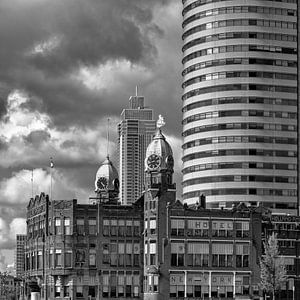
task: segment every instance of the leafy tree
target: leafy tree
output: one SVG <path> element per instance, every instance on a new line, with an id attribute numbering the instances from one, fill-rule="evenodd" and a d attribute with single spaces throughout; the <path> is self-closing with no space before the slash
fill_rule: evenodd
<path id="1" fill-rule="evenodd" d="M 264 248 L 265 252 L 262 258 L 260 263 L 261 273 L 260 275 L 261 279 L 261 286 L 264 291 L 272 296 L 273 300 L 275 295 L 281 289 L 281 285 L 286 282 L 286 270 L 283 259 L 279 255 L 279 250 L 277 236 L 273 233 L 264 243 Z"/>
<path id="2" fill-rule="evenodd" d="M 3 296 L 8 296 L 11 292 L 11 291 L 8 284 L 8 279 L 9 275 L 6 271 L 4 272 L 0 272 L 0 295 Z"/>

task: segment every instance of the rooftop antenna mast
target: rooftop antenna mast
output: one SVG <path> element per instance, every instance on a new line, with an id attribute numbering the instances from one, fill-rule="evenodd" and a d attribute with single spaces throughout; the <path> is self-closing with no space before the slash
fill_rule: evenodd
<path id="1" fill-rule="evenodd" d="M 33 177 L 33 170 L 32 168 L 31 177 L 31 187 L 32 199 L 33 197 L 33 184 L 34 186 Z"/>
<path id="2" fill-rule="evenodd" d="M 109 125 L 110 119 L 108 116 L 107 121 L 107 158 L 109 158 Z"/>

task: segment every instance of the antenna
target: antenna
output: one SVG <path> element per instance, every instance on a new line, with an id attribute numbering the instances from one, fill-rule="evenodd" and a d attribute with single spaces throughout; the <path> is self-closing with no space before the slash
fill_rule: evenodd
<path id="1" fill-rule="evenodd" d="M 52 170 L 54 167 L 53 159 L 54 158 L 50 157 L 50 200 L 52 200 Z"/>
<path id="2" fill-rule="evenodd" d="M 136 98 L 138 95 L 138 86 L 136 84 Z"/>
<path id="3" fill-rule="evenodd" d="M 107 121 L 107 158 L 109 158 L 109 125 L 110 119 L 108 116 Z"/>
<path id="4" fill-rule="evenodd" d="M 32 168 L 31 179 L 31 185 L 32 199 L 33 197 L 33 170 Z"/>

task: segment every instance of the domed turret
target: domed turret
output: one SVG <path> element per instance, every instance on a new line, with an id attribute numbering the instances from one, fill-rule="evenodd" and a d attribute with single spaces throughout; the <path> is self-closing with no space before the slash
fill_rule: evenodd
<path id="1" fill-rule="evenodd" d="M 109 158 L 109 156 L 107 156 L 106 160 L 102 163 L 98 170 L 96 174 L 95 187 L 95 192 L 98 193 L 107 191 L 109 192 L 111 191 L 117 193 L 119 192 L 119 184 L 118 173 L 116 169 L 113 165 Z"/>
<path id="2" fill-rule="evenodd" d="M 153 139 L 149 145 L 146 151 L 145 166 L 145 172 L 157 171 L 168 170 L 173 173 L 173 168 L 174 164 L 173 153 L 171 148 L 161 131 L 161 129 L 165 124 L 163 117 L 159 114 L 159 119 L 157 122 L 157 131 Z"/>
<path id="3" fill-rule="evenodd" d="M 162 188 L 169 188 L 173 185 L 172 180 L 172 175 L 174 172 L 174 163 L 173 152 L 171 147 L 164 136 L 161 131 L 161 127 L 165 125 L 164 118 L 160 115 L 157 124 L 157 131 L 152 141 L 149 145 L 146 152 L 145 164 L 146 180 L 146 186 L 148 187 L 160 184 Z"/>

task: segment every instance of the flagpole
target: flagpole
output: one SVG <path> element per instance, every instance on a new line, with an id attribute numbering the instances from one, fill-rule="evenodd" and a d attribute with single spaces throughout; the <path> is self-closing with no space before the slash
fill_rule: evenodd
<path id="1" fill-rule="evenodd" d="M 31 181 L 31 185 L 32 199 L 33 197 L 33 170 L 32 168 Z"/>
<path id="2" fill-rule="evenodd" d="M 54 166 L 53 159 L 54 158 L 50 157 L 50 200 L 52 200 L 52 195 L 53 197 L 52 192 L 52 170 Z"/>

